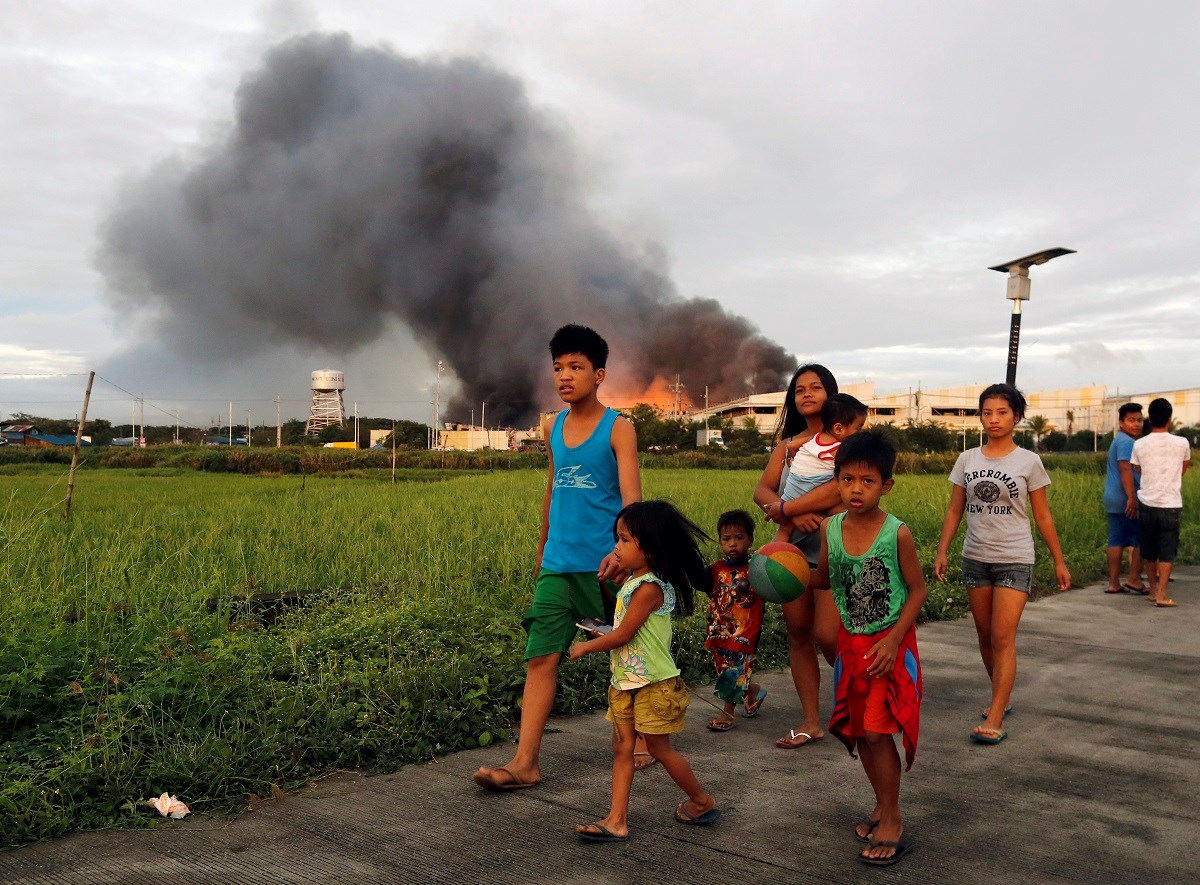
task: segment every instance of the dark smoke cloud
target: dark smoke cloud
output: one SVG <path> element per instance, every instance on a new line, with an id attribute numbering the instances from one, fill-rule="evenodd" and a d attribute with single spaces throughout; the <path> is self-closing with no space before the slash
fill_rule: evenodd
<path id="1" fill-rule="evenodd" d="M 247 74 L 237 91 L 234 119 L 223 134 L 193 157 L 165 162 L 144 178 L 126 184 L 102 230 L 98 261 L 119 312 L 151 318 L 184 358 L 216 359 L 235 351 L 309 343 L 332 353 L 351 353 L 386 332 L 390 318 L 399 318 L 433 357 L 444 359 L 462 384 L 457 413 L 485 399 L 499 421 L 527 422 L 549 393 L 547 339 L 566 321 L 592 325 L 608 338 L 615 354 L 611 374 L 629 373 L 630 389 L 679 374 L 694 398 L 707 386 L 712 402 L 781 387 L 795 359 L 714 302 L 681 299 L 654 253 L 601 227 L 586 209 L 569 137 L 555 121 L 531 106 L 519 81 L 477 59 L 416 61 L 386 49 L 358 47 L 348 36 L 314 34 L 289 40 L 268 51 L 260 68 Z"/>

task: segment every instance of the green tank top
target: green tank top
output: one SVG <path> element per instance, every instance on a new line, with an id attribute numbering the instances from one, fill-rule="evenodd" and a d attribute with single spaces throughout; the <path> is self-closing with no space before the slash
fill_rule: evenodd
<path id="1" fill-rule="evenodd" d="M 861 556 L 851 556 L 845 550 L 842 537 L 842 524 L 845 513 L 829 518 L 826 532 L 829 579 L 836 604 L 844 626 L 852 634 L 873 634 L 893 626 L 897 621 L 908 594 L 899 563 L 897 548 L 897 532 L 903 522 L 890 513 L 869 549 Z"/>
<path id="2" fill-rule="evenodd" d="M 671 584 L 650 573 L 627 580 L 618 593 L 614 618 L 614 627 L 620 625 L 630 599 L 637 588 L 645 582 L 655 582 L 663 589 L 664 604 L 650 615 L 628 643 L 610 652 L 611 684 L 617 689 L 632 690 L 679 675 L 680 671 L 673 660 L 670 649 L 672 636 L 671 615 L 675 607 L 675 592 Z"/>

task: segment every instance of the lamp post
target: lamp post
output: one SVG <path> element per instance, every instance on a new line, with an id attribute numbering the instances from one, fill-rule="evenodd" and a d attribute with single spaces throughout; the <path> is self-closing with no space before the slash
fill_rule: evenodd
<path id="1" fill-rule="evenodd" d="M 1021 303 L 1030 297 L 1029 267 L 1036 265 L 1040 265 L 1062 255 L 1073 254 L 1076 250 L 1057 247 L 993 266 L 988 269 L 1009 274 L 1006 297 L 1013 301 L 1008 352 L 1006 382 L 1015 386 L 1021 318 Z"/>

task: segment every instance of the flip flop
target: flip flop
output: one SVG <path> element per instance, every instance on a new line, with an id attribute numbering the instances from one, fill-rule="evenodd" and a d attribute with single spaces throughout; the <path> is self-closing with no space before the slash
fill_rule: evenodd
<path id="1" fill-rule="evenodd" d="M 674 818 L 677 822 L 688 825 L 703 826 L 714 824 L 720 817 L 721 813 L 719 809 L 715 807 L 695 817 L 686 817 L 683 813 L 685 803 L 680 802 L 676 808 L 674 814 Z"/>
<path id="2" fill-rule="evenodd" d="M 629 840 L 629 835 L 620 836 L 612 833 L 603 824 L 597 823 L 586 825 L 592 827 L 600 831 L 595 833 L 586 831 L 576 830 L 579 839 L 584 842 L 597 843 L 623 842 Z"/>
<path id="3" fill-rule="evenodd" d="M 635 752 L 635 761 L 634 766 L 635 772 L 644 771 L 658 764 L 658 760 L 654 758 L 651 753 L 645 751 L 641 752 Z M 638 763 L 638 757 L 644 757 L 650 760 L 640 765 Z"/>
<path id="4" fill-rule="evenodd" d="M 753 707 L 746 705 L 744 709 L 740 715 L 745 718 L 756 718 L 767 695 L 767 689 L 760 689 L 756 695 Z"/>
<path id="5" fill-rule="evenodd" d="M 867 827 L 868 832 L 865 836 L 859 833 L 858 828 L 864 824 L 856 825 L 854 832 L 857 840 L 865 844 L 869 844 L 871 840 L 871 834 L 881 821 L 868 819 L 864 822 Z"/>
<path id="6" fill-rule="evenodd" d="M 1126 582 L 1122 584 L 1122 588 L 1126 591 L 1143 595 L 1148 595 L 1149 591 L 1142 587 L 1136 587 Z M 1114 590 L 1109 592 L 1115 592 Z"/>
<path id="7" fill-rule="evenodd" d="M 904 834 L 897 840 L 870 840 L 869 845 L 873 847 L 891 847 L 895 849 L 894 853 L 890 856 L 885 858 L 869 858 L 859 854 L 859 860 L 866 865 L 875 866 L 888 866 L 897 862 L 915 848 L 915 843 Z"/>
<path id="8" fill-rule="evenodd" d="M 1104 592 L 1108 594 L 1116 594 L 1127 593 L 1129 592 L 1129 588 L 1123 585 L 1117 588 L 1107 588 Z"/>
<path id="9" fill-rule="evenodd" d="M 727 732 L 734 729 L 735 725 L 732 720 L 722 719 L 715 719 L 710 721 L 707 725 L 708 730 L 715 732 Z"/>
<path id="10" fill-rule="evenodd" d="M 1168 599 L 1161 601 L 1157 601 L 1154 603 L 1156 607 L 1176 607 L 1177 603 L 1172 599 Z"/>
<path id="11" fill-rule="evenodd" d="M 488 772 L 478 771 L 471 778 L 480 786 L 490 791 L 499 792 L 510 791 L 535 787 L 540 784 L 540 780 L 527 782 L 520 780 L 515 774 L 505 767 L 499 767 Z M 497 781 L 494 777 L 495 772 L 503 772 L 513 779 L 506 782 Z"/>
<path id="12" fill-rule="evenodd" d="M 1013 713 L 1013 705 L 1010 704 L 1005 707 L 1004 712 L 1004 716 L 1007 717 Z M 980 717 L 981 719 L 986 720 L 988 715 L 988 710 L 982 710 Z"/>
<path id="13" fill-rule="evenodd" d="M 788 735 L 780 738 L 775 743 L 776 747 L 782 749 L 796 749 L 819 741 L 823 739 L 824 735 L 816 737 L 804 731 L 790 730 Z"/>
<path id="14" fill-rule="evenodd" d="M 976 743 L 988 745 L 995 745 L 1000 743 L 1007 738 L 1007 732 L 1002 729 L 994 729 L 986 728 L 979 731 L 972 731 L 969 738 Z"/>

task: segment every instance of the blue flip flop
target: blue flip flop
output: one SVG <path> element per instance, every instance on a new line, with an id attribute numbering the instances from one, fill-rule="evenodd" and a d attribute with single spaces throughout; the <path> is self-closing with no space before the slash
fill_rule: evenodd
<path id="1" fill-rule="evenodd" d="M 767 689 L 760 689 L 755 698 L 755 702 L 752 710 L 748 708 L 744 709 L 741 713 L 742 718 L 754 718 L 759 714 L 762 705 L 767 695 Z"/>
<path id="2" fill-rule="evenodd" d="M 721 813 L 719 809 L 715 807 L 698 816 L 689 818 L 682 814 L 685 803 L 681 803 L 675 808 L 674 817 L 677 822 L 687 825 L 704 826 L 714 824 L 720 817 Z"/>
<path id="3" fill-rule="evenodd" d="M 983 733 L 972 731 L 969 738 L 976 743 L 988 745 L 995 745 L 1000 743 L 1007 738 L 1007 732 L 1002 729 L 988 729 Z"/>

